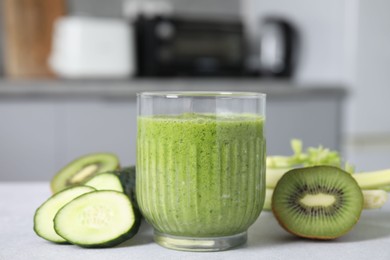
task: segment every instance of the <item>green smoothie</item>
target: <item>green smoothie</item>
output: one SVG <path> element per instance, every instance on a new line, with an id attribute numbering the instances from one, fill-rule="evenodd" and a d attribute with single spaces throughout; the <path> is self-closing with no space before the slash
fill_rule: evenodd
<path id="1" fill-rule="evenodd" d="M 227 236 L 245 232 L 252 223 L 257 219 L 263 206 L 265 190 L 265 140 L 263 134 L 263 118 L 252 114 L 244 114 L 222 115 L 187 113 L 180 115 L 172 116 L 166 115 L 140 116 L 138 120 L 137 155 L 137 176 L 136 181 L 137 199 L 142 212 L 148 222 L 158 231 L 169 235 L 195 237 L 210 237 Z"/>

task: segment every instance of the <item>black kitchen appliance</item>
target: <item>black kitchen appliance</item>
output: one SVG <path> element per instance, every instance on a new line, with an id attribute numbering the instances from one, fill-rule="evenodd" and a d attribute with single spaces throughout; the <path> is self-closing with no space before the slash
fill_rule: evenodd
<path id="1" fill-rule="evenodd" d="M 296 27 L 289 21 L 283 18 L 275 17 L 268 17 L 262 21 L 260 29 L 260 43 L 259 56 L 260 60 L 259 65 L 259 69 L 260 75 L 282 78 L 287 78 L 292 77 L 295 71 L 298 57 L 299 37 Z"/>
<path id="2" fill-rule="evenodd" d="M 187 76 L 240 76 L 244 74 L 244 65 L 246 54 L 242 21 L 236 20 L 208 19 L 201 18 L 171 16 L 167 17 L 158 16 L 148 17 L 140 15 L 135 22 L 137 53 L 137 75 L 141 77 Z"/>

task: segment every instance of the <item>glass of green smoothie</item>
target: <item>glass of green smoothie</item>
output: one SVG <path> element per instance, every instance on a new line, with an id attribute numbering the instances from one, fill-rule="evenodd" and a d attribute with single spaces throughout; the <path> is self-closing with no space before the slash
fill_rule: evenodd
<path id="1" fill-rule="evenodd" d="M 159 244 L 170 249 L 193 251 L 220 251 L 243 244 L 247 239 L 247 230 L 257 219 L 262 209 L 265 195 L 265 139 L 264 132 L 266 95 L 261 93 L 239 92 L 145 92 L 138 94 L 137 141 L 137 153 L 136 192 L 138 204 L 144 217 L 154 227 L 154 240 Z"/>

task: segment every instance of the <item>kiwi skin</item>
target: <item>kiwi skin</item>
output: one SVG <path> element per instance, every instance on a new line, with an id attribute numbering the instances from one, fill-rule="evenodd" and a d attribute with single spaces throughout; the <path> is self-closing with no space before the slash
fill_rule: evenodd
<path id="1" fill-rule="evenodd" d="M 355 179 L 348 173 L 336 167 L 330 166 L 315 166 L 311 167 L 300 168 L 291 170 L 284 175 L 279 181 L 275 189 L 272 199 L 272 211 L 279 224 L 287 231 L 292 234 L 302 238 L 320 240 L 330 240 L 335 239 L 344 235 L 350 231 L 355 226 L 359 219 L 363 208 L 364 201 L 362 192 Z M 276 199 L 277 195 L 285 190 L 288 183 L 295 179 L 296 180 L 302 178 L 302 175 L 310 174 L 310 177 L 315 179 L 317 181 L 323 179 L 324 173 L 337 177 L 341 177 L 340 181 L 348 182 L 348 187 L 352 190 L 356 204 L 352 206 L 355 207 L 355 215 L 351 217 L 348 227 L 341 232 L 334 234 L 320 234 L 315 231 L 309 232 L 302 232 L 299 227 L 300 223 L 295 223 L 292 226 L 291 219 L 288 225 L 285 222 L 285 217 L 280 209 L 280 204 L 276 206 Z M 315 216 L 309 222 L 315 221 Z M 310 218 L 312 216 L 308 215 L 306 217 Z M 345 196 L 344 192 L 341 196 Z M 286 211 L 286 207 L 282 210 Z"/>

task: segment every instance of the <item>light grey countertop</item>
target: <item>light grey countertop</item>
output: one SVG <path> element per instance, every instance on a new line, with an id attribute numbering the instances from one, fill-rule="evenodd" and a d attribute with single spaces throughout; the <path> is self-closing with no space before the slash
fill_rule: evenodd
<path id="1" fill-rule="evenodd" d="M 151 227 L 144 221 L 139 232 L 135 237 L 114 248 L 100 249 L 86 249 L 71 245 L 57 245 L 46 241 L 36 235 L 33 230 L 33 216 L 36 208 L 50 196 L 49 182 L 0 182 L 0 260 L 66 259 L 79 260 L 92 259 L 184 259 L 188 260 L 195 259 L 221 259 L 225 260 L 234 259 L 272 259 L 307 260 L 351 259 L 355 260 L 366 259 L 386 260 L 390 259 L 390 201 L 382 209 L 364 211 L 359 222 L 350 233 L 334 241 L 318 241 L 299 239 L 287 233 L 279 226 L 270 212 L 263 212 L 259 218 L 249 230 L 248 241 L 245 245 L 228 251 L 208 253 L 183 252 L 166 249 L 153 242 Z"/>
<path id="2" fill-rule="evenodd" d="M 159 79 L 110 80 L 22 80 L 8 80 L 4 79 L 0 80 L 0 99 L 25 98 L 130 98 L 134 98 L 138 92 L 147 91 L 243 91 L 262 92 L 267 94 L 270 98 L 301 96 L 314 97 L 318 96 L 344 97 L 346 93 L 345 87 L 341 85 L 311 84 L 299 85 L 289 81 L 268 81 L 251 78 L 226 78 L 196 79 L 187 78 Z"/>

